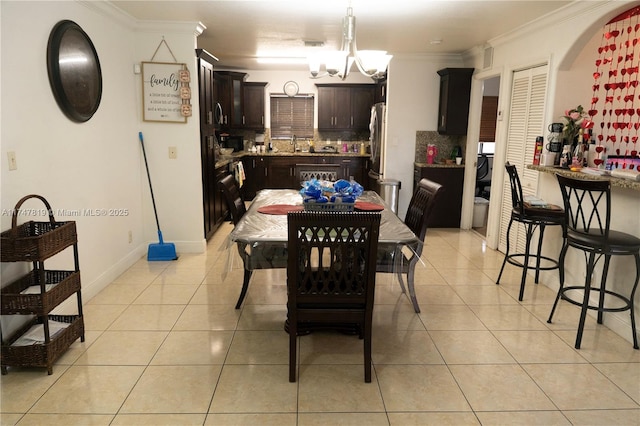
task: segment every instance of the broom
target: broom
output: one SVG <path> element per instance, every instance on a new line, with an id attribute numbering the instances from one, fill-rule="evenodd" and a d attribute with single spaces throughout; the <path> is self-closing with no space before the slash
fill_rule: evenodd
<path id="1" fill-rule="evenodd" d="M 165 243 L 160 228 L 151 180 L 143 139 L 143 134 L 139 131 L 139 139 L 141 144 L 150 190 L 153 205 L 159 240 L 159 243 L 149 243 L 147 261 L 167 261 L 176 260 L 178 257 L 176 253 L 175 245 L 172 243 Z"/>

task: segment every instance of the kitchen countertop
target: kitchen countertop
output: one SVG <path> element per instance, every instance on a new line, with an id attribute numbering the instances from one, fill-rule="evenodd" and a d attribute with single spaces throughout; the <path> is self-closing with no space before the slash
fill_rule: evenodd
<path id="1" fill-rule="evenodd" d="M 577 171 L 575 172 L 570 170 L 557 167 L 534 165 L 525 166 L 529 169 L 551 174 L 559 174 L 573 178 L 577 178 L 585 180 L 609 180 L 612 187 L 617 187 L 626 188 L 638 191 L 640 191 L 640 182 L 608 176 L 602 176 L 585 173 Z"/>
<path id="2" fill-rule="evenodd" d="M 438 168 L 464 168 L 466 164 L 456 165 L 458 164 L 453 164 L 435 163 L 431 164 L 420 162 L 413 162 L 416 167 Z"/>
<path id="3" fill-rule="evenodd" d="M 240 160 L 245 157 L 322 157 L 349 157 L 370 158 L 370 154 L 363 154 L 352 152 L 338 152 L 334 153 L 320 152 L 310 153 L 312 152 L 285 152 L 281 151 L 275 152 L 255 153 L 244 151 L 236 152 L 229 156 L 224 156 L 216 161 L 215 168 L 223 167 L 235 161 Z M 460 165 L 455 167 L 461 167 Z"/>

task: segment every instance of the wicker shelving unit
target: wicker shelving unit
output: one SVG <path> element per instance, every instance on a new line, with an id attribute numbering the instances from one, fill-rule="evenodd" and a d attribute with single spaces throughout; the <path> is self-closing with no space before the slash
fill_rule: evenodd
<path id="1" fill-rule="evenodd" d="M 26 324 L 5 337 L 0 329 L 0 337 L 2 341 L 1 354 L 1 373 L 7 374 L 7 367 L 46 367 L 49 375 L 53 373 L 53 364 L 68 348 L 78 338 L 85 341 L 76 227 L 74 221 L 56 222 L 51 207 L 44 197 L 32 194 L 22 198 L 17 204 L 13 212 L 12 228 L 1 233 L 0 262 L 32 262 L 32 271 L 0 289 L 0 315 L 23 315 L 32 317 Z M 37 198 L 45 204 L 50 220 L 46 222 L 29 221 L 21 225 L 16 225 L 22 203 L 32 198 Z M 44 261 L 68 248 L 73 246 L 74 260 L 74 269 L 69 271 L 47 270 Z M 77 315 L 50 315 L 51 311 L 75 293 L 77 300 Z M 24 338 L 27 333 L 37 338 L 25 345 Z"/>

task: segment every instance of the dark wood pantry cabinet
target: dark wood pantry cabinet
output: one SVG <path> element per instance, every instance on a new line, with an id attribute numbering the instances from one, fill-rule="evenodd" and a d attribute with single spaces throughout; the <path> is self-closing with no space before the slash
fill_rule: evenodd
<path id="1" fill-rule="evenodd" d="M 217 125 L 215 118 L 216 102 L 214 95 L 214 68 L 213 63 L 217 60 L 214 56 L 202 49 L 196 49 L 198 76 L 198 92 L 200 107 L 200 138 L 202 179 L 204 226 L 204 234 L 207 239 L 212 236 L 217 227 L 215 215 L 215 206 L 218 190 L 215 172 L 216 157 L 215 152 L 215 133 Z"/>

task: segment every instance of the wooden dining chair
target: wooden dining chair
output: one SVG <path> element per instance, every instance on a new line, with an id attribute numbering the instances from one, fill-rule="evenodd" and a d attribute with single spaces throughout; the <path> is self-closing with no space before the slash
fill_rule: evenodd
<path id="1" fill-rule="evenodd" d="M 246 212 L 246 207 L 239 189 L 239 186 L 234 176 L 229 174 L 220 181 L 218 185 L 226 200 L 231 213 L 232 220 L 235 226 L 239 221 Z"/>
<path id="2" fill-rule="evenodd" d="M 421 312 L 416 296 L 414 283 L 415 269 L 423 250 L 423 244 L 419 245 L 407 254 L 396 244 L 388 246 L 380 245 L 378 250 L 376 271 L 384 273 L 396 273 L 403 293 L 406 293 L 402 275 L 407 274 L 407 285 L 409 292 L 409 297 L 416 313 Z M 443 189 L 442 185 L 424 178 L 419 183 L 410 201 L 404 222 L 419 239 L 423 243 L 426 235 L 429 220 L 436 202 Z"/>
<path id="3" fill-rule="evenodd" d="M 288 213 L 288 242 L 287 291 L 288 295 L 286 328 L 290 336 L 289 381 L 296 382 L 297 350 L 297 338 L 299 334 L 305 334 L 315 329 L 330 328 L 342 329 L 351 327 L 364 342 L 364 368 L 365 382 L 371 382 L 371 358 L 372 316 L 374 301 L 376 255 L 381 214 L 370 212 L 325 212 L 303 211 Z"/>
<path id="4" fill-rule="evenodd" d="M 298 164 L 295 168 L 296 177 L 297 175 L 301 182 L 307 181 L 313 179 L 329 181 L 333 182 L 338 179 L 340 168 L 340 164 Z"/>
<path id="5" fill-rule="evenodd" d="M 236 243 L 238 252 L 243 262 L 244 274 L 242 289 L 235 307 L 236 309 L 240 308 L 246 296 L 253 271 L 257 269 L 285 268 L 287 260 L 287 249 L 281 245 L 275 244 L 250 245 L 243 243 Z M 230 210 L 232 219 L 235 227 L 238 224 L 246 212 L 246 207 L 241 195 L 237 182 L 232 175 L 228 175 L 219 182 L 220 189 L 224 195 Z"/>

